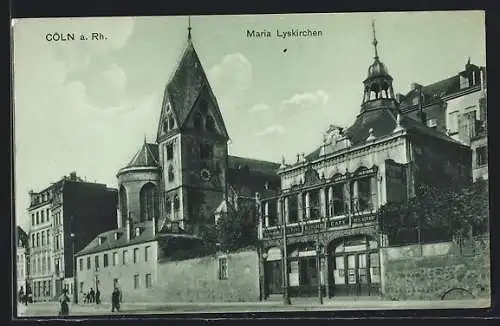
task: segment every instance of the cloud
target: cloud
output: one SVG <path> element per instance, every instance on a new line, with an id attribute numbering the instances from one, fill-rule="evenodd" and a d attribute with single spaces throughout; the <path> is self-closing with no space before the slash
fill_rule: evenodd
<path id="1" fill-rule="evenodd" d="M 270 107 L 267 105 L 262 103 L 254 106 L 248 110 L 249 113 L 256 112 L 258 112 L 270 110 Z"/>
<path id="2" fill-rule="evenodd" d="M 282 102 L 280 108 L 281 111 L 286 110 L 307 110 L 321 108 L 325 107 L 328 101 L 328 94 L 321 90 L 316 91 L 318 92 L 312 93 L 302 93 L 293 95 L 292 97 Z"/>
<path id="3" fill-rule="evenodd" d="M 263 130 L 254 134 L 257 136 L 263 136 L 273 134 L 284 134 L 285 132 L 285 130 L 283 126 L 279 125 L 272 125 Z"/>
<path id="4" fill-rule="evenodd" d="M 220 102 L 225 106 L 233 107 L 236 103 L 241 102 L 241 98 L 246 91 L 251 88 L 253 81 L 252 66 L 248 59 L 241 53 L 235 53 L 224 56 L 224 57 L 220 63 L 211 68 L 208 72 L 208 76 L 210 83 Z"/>
<path id="5" fill-rule="evenodd" d="M 117 105 L 123 97 L 125 93 L 125 89 L 127 78 L 126 74 L 121 67 L 114 63 L 105 70 L 95 76 L 87 85 L 87 94 L 90 102 L 98 106 L 108 106 Z"/>

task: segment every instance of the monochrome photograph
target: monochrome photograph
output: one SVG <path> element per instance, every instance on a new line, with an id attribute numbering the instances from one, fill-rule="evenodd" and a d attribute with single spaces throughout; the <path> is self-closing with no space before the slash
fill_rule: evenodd
<path id="1" fill-rule="evenodd" d="M 24 18 L 11 20 L 14 185 L 13 230 L 13 318 L 67 318 L 93 316 L 115 317 L 187 314 L 410 310 L 490 308 L 491 300 L 488 159 L 487 88 L 485 15 L 483 11 L 406 12 L 50 18 Z"/>

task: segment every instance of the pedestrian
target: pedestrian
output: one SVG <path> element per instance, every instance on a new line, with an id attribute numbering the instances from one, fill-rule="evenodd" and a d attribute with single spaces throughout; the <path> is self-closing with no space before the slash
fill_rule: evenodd
<path id="1" fill-rule="evenodd" d="M 23 303 L 25 300 L 25 296 L 23 286 L 21 286 L 18 294 L 18 298 L 19 302 Z"/>
<path id="2" fill-rule="evenodd" d="M 121 292 L 116 285 L 112 293 L 112 312 L 114 312 L 116 308 L 117 313 L 118 312 L 120 311 L 121 293 Z"/>
<path id="3" fill-rule="evenodd" d="M 90 291 L 90 302 L 93 303 L 95 302 L 95 293 L 93 288 L 91 288 Z"/>
<path id="4" fill-rule="evenodd" d="M 96 291 L 96 304 L 100 304 L 100 292 L 98 288 Z"/>
<path id="5" fill-rule="evenodd" d="M 59 299 L 60 303 L 60 307 L 59 316 L 65 316 L 69 315 L 69 305 L 70 299 L 68 295 L 67 296 L 68 291 L 67 289 L 63 289 L 63 293 L 60 297 Z"/>

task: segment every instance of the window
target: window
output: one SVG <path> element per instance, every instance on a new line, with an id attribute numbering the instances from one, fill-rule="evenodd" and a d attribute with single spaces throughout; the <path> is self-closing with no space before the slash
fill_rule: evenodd
<path id="1" fill-rule="evenodd" d="M 193 124 L 195 129 L 197 130 L 201 130 L 202 126 L 202 117 L 200 113 L 198 112 L 195 113 Z"/>
<path id="2" fill-rule="evenodd" d="M 476 164 L 477 166 L 481 166 L 487 164 L 488 162 L 488 157 L 487 146 L 481 146 L 476 149 Z"/>
<path id="3" fill-rule="evenodd" d="M 145 275 L 145 287 L 147 288 L 151 288 L 152 286 L 151 277 L 151 273 L 150 275 L 149 273 Z"/>
<path id="4" fill-rule="evenodd" d="M 90 270 L 91 268 L 91 258 L 89 257 L 87 257 L 87 270 Z"/>
<path id="5" fill-rule="evenodd" d="M 39 220 L 39 212 L 36 212 L 36 224 L 38 225 L 40 223 Z"/>
<path id="6" fill-rule="evenodd" d="M 95 261 L 95 269 L 97 270 L 99 267 L 99 256 L 97 255 L 94 257 Z"/>
<path id="7" fill-rule="evenodd" d="M 140 235 L 140 231 L 141 231 L 140 227 L 136 227 L 135 230 L 135 237 L 141 236 Z"/>
<path id="8" fill-rule="evenodd" d="M 84 283 L 82 282 L 80 282 L 79 288 L 81 294 L 83 291 Z"/>
<path id="9" fill-rule="evenodd" d="M 174 129 L 175 127 L 175 122 L 173 117 L 171 116 L 167 119 L 169 119 L 169 125 L 170 129 Z"/>
<path id="10" fill-rule="evenodd" d="M 166 119 L 163 123 L 163 132 L 166 133 L 167 133 L 169 129 L 168 128 L 168 122 Z"/>
<path id="11" fill-rule="evenodd" d="M 34 249 L 35 245 L 35 234 L 32 234 L 31 236 L 32 240 L 31 238 L 32 242 L 32 246 Z"/>
<path id="12" fill-rule="evenodd" d="M 431 128 L 433 128 L 437 127 L 437 119 L 433 118 L 434 119 L 428 119 L 427 122 L 427 126 Z"/>
<path id="13" fill-rule="evenodd" d="M 46 214 L 46 219 L 48 223 L 50 220 L 50 211 L 47 207 Z"/>
<path id="14" fill-rule="evenodd" d="M 35 214 L 33 214 L 35 213 L 31 214 L 31 223 L 33 227 L 35 224 Z"/>
<path id="15" fill-rule="evenodd" d="M 209 144 L 200 144 L 200 159 L 209 159 L 211 158 L 212 146 Z"/>
<path id="16" fill-rule="evenodd" d="M 45 221 L 44 216 L 44 211 L 43 210 L 39 213 L 41 214 L 41 218 L 39 219 L 41 219 L 41 223 L 44 223 L 44 219 Z"/>
<path id="17" fill-rule="evenodd" d="M 414 96 L 412 99 L 412 105 L 417 105 L 419 102 L 419 98 L 418 96 Z"/>
<path id="18" fill-rule="evenodd" d="M 148 261 L 150 253 L 150 246 L 146 246 L 148 247 L 145 247 L 145 251 L 144 255 L 145 261 Z"/>
<path id="19" fill-rule="evenodd" d="M 168 180 L 169 182 L 173 182 L 174 180 L 174 170 L 172 165 L 170 165 L 168 169 Z"/>
<path id="20" fill-rule="evenodd" d="M 41 246 L 45 246 L 45 231 L 42 231 L 41 234 Z"/>
<path id="21" fill-rule="evenodd" d="M 219 258 L 219 280 L 226 280 L 228 277 L 227 262 L 227 258 Z"/>
<path id="22" fill-rule="evenodd" d="M 103 267 L 107 267 L 109 263 L 108 262 L 108 254 L 104 254 L 103 259 Z"/>
<path id="23" fill-rule="evenodd" d="M 166 148 L 166 152 L 167 160 L 172 160 L 174 155 L 173 146 L 173 144 L 167 144 Z"/>
<path id="24" fill-rule="evenodd" d="M 57 251 L 60 247 L 60 243 L 59 239 L 60 237 L 58 234 L 55 238 L 55 243 L 56 249 Z"/>
<path id="25" fill-rule="evenodd" d="M 49 246 L 51 244 L 50 237 L 50 230 L 47 230 L 46 233 L 47 238 L 46 240 L 46 244 Z"/>
<path id="26" fill-rule="evenodd" d="M 81 272 L 83 269 L 83 258 L 80 258 L 79 261 L 79 268 Z"/>
<path id="27" fill-rule="evenodd" d="M 139 276 L 140 275 L 136 274 L 134 276 L 134 289 L 138 289 L 139 287 Z"/>
<path id="28" fill-rule="evenodd" d="M 178 211 L 179 210 L 180 202 L 179 204 L 179 199 L 178 195 L 175 195 L 174 200 L 174 211 Z"/>
<path id="29" fill-rule="evenodd" d="M 113 266 L 116 266 L 117 264 L 118 257 L 116 256 L 118 255 L 117 252 L 114 252 L 113 255 Z"/>
<path id="30" fill-rule="evenodd" d="M 36 247 L 39 247 L 40 245 L 40 235 L 38 232 L 36 235 Z"/>
<path id="31" fill-rule="evenodd" d="M 127 264 L 127 257 L 128 253 L 127 250 L 124 250 L 122 254 L 122 261 L 123 265 Z"/>
<path id="32" fill-rule="evenodd" d="M 51 267 L 51 259 L 49 256 L 47 259 L 47 270 L 50 274 L 52 272 Z"/>
<path id="33" fill-rule="evenodd" d="M 457 133 L 458 131 L 458 111 L 456 111 L 449 114 L 448 127 L 448 131 L 449 129 L 450 133 Z"/>
<path id="34" fill-rule="evenodd" d="M 135 264 L 137 261 L 138 257 L 138 253 L 139 249 L 138 248 L 134 248 L 133 253 L 133 263 Z"/>
<path id="35" fill-rule="evenodd" d="M 208 115 L 206 119 L 206 130 L 211 131 L 215 131 L 215 123 L 213 118 L 209 115 Z"/>

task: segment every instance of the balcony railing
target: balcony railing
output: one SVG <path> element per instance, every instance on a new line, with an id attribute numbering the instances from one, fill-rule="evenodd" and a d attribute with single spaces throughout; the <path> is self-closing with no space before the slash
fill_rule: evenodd
<path id="1" fill-rule="evenodd" d="M 297 223 L 291 223 L 286 226 L 286 233 L 291 236 L 312 234 L 343 228 L 351 226 L 352 227 L 363 225 L 376 223 L 376 212 L 367 212 L 349 216 L 346 215 L 331 217 L 321 220 L 319 219 L 304 221 Z M 278 225 L 274 226 L 264 227 L 263 234 L 263 239 L 268 239 L 280 237 L 282 234 L 282 225 Z"/>

